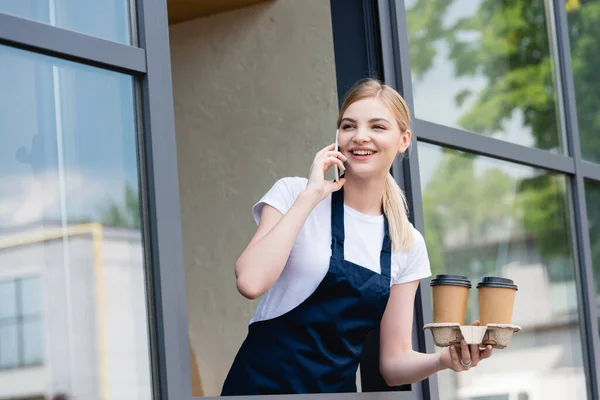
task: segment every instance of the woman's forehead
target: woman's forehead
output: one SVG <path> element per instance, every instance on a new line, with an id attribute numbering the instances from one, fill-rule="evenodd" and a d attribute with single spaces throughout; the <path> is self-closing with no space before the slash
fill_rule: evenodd
<path id="1" fill-rule="evenodd" d="M 386 119 L 391 122 L 395 119 L 393 114 L 387 105 L 379 99 L 375 98 L 367 98 L 356 101 L 349 106 L 344 113 L 343 117 L 358 120 L 368 120 L 381 118 Z"/>

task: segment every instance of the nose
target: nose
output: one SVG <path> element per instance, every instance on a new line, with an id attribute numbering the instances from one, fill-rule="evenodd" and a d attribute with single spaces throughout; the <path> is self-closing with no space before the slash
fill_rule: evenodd
<path id="1" fill-rule="evenodd" d="M 355 130 L 355 134 L 352 139 L 356 143 L 364 143 L 370 141 L 370 134 L 368 129 L 364 127 L 359 127 Z"/>

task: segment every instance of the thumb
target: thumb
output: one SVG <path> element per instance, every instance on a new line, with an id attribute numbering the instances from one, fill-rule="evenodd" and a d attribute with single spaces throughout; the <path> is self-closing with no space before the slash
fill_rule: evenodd
<path id="1" fill-rule="evenodd" d="M 344 184 L 345 184 L 346 180 L 345 178 L 340 178 L 338 182 L 332 182 L 332 192 L 335 192 L 341 189 Z"/>

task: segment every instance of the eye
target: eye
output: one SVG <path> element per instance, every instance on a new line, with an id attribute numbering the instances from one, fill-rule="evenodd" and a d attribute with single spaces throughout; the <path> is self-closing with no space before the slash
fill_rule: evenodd
<path id="1" fill-rule="evenodd" d="M 386 127 L 382 125 L 375 125 L 374 124 L 373 129 L 380 130 L 386 130 Z"/>
<path id="2" fill-rule="evenodd" d="M 347 124 L 342 124 L 341 129 L 344 130 L 348 130 L 354 128 L 354 126 L 350 124 L 346 123 Z"/>

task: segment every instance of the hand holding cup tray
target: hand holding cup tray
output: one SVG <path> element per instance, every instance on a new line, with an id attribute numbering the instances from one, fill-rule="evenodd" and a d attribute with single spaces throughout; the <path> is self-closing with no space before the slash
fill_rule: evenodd
<path id="1" fill-rule="evenodd" d="M 478 283 L 480 323 L 475 325 L 465 325 L 466 309 L 471 282 L 464 276 L 456 275 L 437 275 L 430 283 L 433 293 L 434 323 L 425 325 L 424 329 L 431 329 L 435 344 L 439 347 L 445 347 L 458 344 L 463 340 L 468 344 L 476 344 L 482 346 L 491 345 L 495 348 L 502 349 L 506 348 L 513 334 L 521 330 L 517 325 L 511 325 L 515 298 L 518 289 L 511 279 L 496 277 L 485 277 Z"/>

